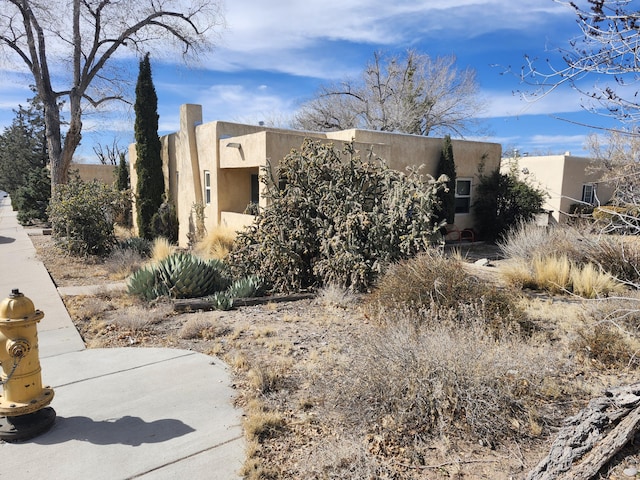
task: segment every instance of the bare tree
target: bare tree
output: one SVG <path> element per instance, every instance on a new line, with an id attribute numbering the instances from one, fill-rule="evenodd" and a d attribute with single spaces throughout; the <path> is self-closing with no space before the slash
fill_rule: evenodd
<path id="1" fill-rule="evenodd" d="M 374 54 L 373 62 L 367 65 L 360 80 L 345 80 L 337 84 L 322 86 L 314 99 L 302 105 L 293 122 L 295 128 L 324 131 L 359 128 L 424 135 L 451 133 L 461 135 L 469 130 L 482 106 L 478 93 L 475 71 L 469 68 L 460 71 L 455 65 L 456 59 L 452 56 L 433 58 L 410 50 L 402 57 L 385 57 L 378 53 Z"/>
<path id="2" fill-rule="evenodd" d="M 597 171 L 602 172 L 602 181 L 611 185 L 614 189 L 611 202 L 617 206 L 640 207 L 640 137 L 635 135 L 629 135 L 624 132 L 614 131 L 605 136 L 599 135 L 592 135 L 588 137 L 586 146 L 595 160 Z M 613 222 L 607 229 L 611 231 L 631 231 L 635 234 L 640 233 L 639 222 L 637 216 L 619 212 L 614 209 L 608 209 L 618 222 Z"/>
<path id="3" fill-rule="evenodd" d="M 640 120 L 640 106 L 637 95 L 637 84 L 640 80 L 640 63 L 638 59 L 638 52 L 640 48 L 640 12 L 635 4 L 629 0 L 587 0 L 589 7 L 581 7 L 574 1 L 552 0 L 566 6 L 575 12 L 580 33 L 570 41 L 568 48 L 558 48 L 562 58 L 562 67 L 555 66 L 548 58 L 544 71 L 537 68 L 538 59 L 526 57 L 527 62 L 521 73 L 521 77 L 524 82 L 536 88 L 523 96 L 534 99 L 547 95 L 562 86 L 568 85 L 582 95 L 582 107 L 591 112 L 614 117 L 626 123 L 634 123 Z M 595 82 L 587 82 L 587 78 L 592 78 Z"/>
<path id="4" fill-rule="evenodd" d="M 104 145 L 99 142 L 93 146 L 93 150 L 100 163 L 104 165 L 117 165 L 120 160 L 120 156 L 125 154 L 126 149 L 120 146 L 116 137 L 112 141 L 111 145 L 106 144 Z"/>
<path id="5" fill-rule="evenodd" d="M 91 107 L 96 108 L 107 101 L 125 98 L 119 88 L 120 76 L 111 68 L 115 54 L 124 46 L 139 53 L 159 46 L 180 48 L 185 58 L 207 47 L 215 30 L 223 21 L 218 0 L 69 0 L 0 0 L 0 45 L 9 57 L 25 64 L 33 77 L 37 93 L 44 105 L 47 142 L 51 168 L 52 186 L 66 182 L 71 159 L 81 139 L 83 109 Z M 63 141 L 59 103 L 65 99 L 69 109 L 67 129 Z M 56 72 L 63 71 L 65 75 Z"/>

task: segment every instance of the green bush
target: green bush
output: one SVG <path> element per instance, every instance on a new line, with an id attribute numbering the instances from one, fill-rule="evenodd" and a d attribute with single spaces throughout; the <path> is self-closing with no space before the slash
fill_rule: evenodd
<path id="1" fill-rule="evenodd" d="M 519 223 L 531 220 L 535 214 L 540 212 L 544 203 L 545 193 L 523 181 L 519 180 L 514 173 L 502 174 L 498 169 L 488 174 L 480 173 L 480 180 L 476 188 L 476 200 L 472 207 L 477 222 L 476 226 L 481 238 L 490 241 L 500 240 L 511 228 L 516 227 Z"/>
<path id="2" fill-rule="evenodd" d="M 115 244 L 114 219 L 117 213 L 122 207 L 122 197 L 114 188 L 97 181 L 84 182 L 77 177 L 70 177 L 68 184 L 61 184 L 56 186 L 48 212 L 54 236 L 58 244 L 71 253 L 79 255 L 96 255 L 103 256 L 109 253 Z"/>
<path id="3" fill-rule="evenodd" d="M 154 238 L 161 237 L 167 238 L 172 244 L 177 244 L 178 240 L 179 226 L 177 214 L 174 204 L 170 201 L 166 201 L 161 204 L 158 210 L 153 216 L 151 220 L 151 228 Z"/>
<path id="4" fill-rule="evenodd" d="M 434 220 L 437 203 L 436 194 L 443 184 L 412 170 L 406 174 L 389 168 L 378 158 L 363 160 L 355 154 L 352 144 L 346 144 L 343 152 L 339 152 L 330 144 L 306 140 L 299 151 L 292 151 L 276 169 L 267 168 L 261 180 L 266 184 L 270 205 L 260 211 L 253 226 L 239 235 L 229 260 L 238 277 L 255 274 L 264 279 L 267 287 L 274 291 L 291 292 L 335 283 L 356 290 L 366 290 L 389 263 L 412 256 L 428 247 L 437 237 L 438 223 Z"/>
<path id="5" fill-rule="evenodd" d="M 152 245 L 150 241 L 144 238 L 140 237 L 131 237 L 118 241 L 118 247 L 124 250 L 132 250 L 139 254 L 142 257 L 149 257 L 151 253 L 151 249 Z"/>

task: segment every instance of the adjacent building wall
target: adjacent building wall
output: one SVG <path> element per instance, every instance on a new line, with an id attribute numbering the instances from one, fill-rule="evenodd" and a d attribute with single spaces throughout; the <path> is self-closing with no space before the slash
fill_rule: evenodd
<path id="1" fill-rule="evenodd" d="M 571 205 L 581 203 L 584 185 L 594 185 L 597 193 L 594 205 L 603 204 L 610 200 L 613 190 L 609 185 L 600 181 L 601 174 L 593 163 L 593 159 L 565 154 L 563 155 L 533 156 L 503 159 L 501 169 L 505 173 L 514 167 L 521 178 L 528 180 L 531 184 L 544 190 L 548 195 L 544 208 L 551 211 L 554 219 L 560 223 L 566 223 Z"/>
<path id="2" fill-rule="evenodd" d="M 425 165 L 423 172 L 435 175 L 443 144 L 443 139 L 384 132 L 352 129 L 338 132 L 305 132 L 219 121 L 202 124 L 202 108 L 198 105 L 182 105 L 180 111 L 181 119 L 179 132 L 161 137 L 163 162 L 167 189 L 177 208 L 180 225 L 179 244 L 187 245 L 189 231 L 194 228 L 191 212 L 194 203 L 203 202 L 207 230 L 222 224 L 238 229 L 250 223 L 254 217 L 242 214 L 251 201 L 252 180 L 269 161 L 274 166 L 293 149 L 299 149 L 306 137 L 334 143 L 338 148 L 345 142 L 353 141 L 361 156 L 365 156 L 370 149 L 391 167 L 404 171 L 409 166 Z M 500 168 L 501 146 L 495 143 L 473 142 L 454 140 L 452 143 L 458 178 L 473 178 L 472 187 L 477 184 L 478 166 L 483 161 L 487 170 Z M 459 229 L 474 227 L 473 214 L 458 214 L 454 220 Z M 210 178 L 210 203 L 206 202 L 205 178 Z M 259 205 L 266 206 L 266 200 L 262 194 L 263 185 L 259 185 L 260 194 Z M 129 158 L 135 159 L 135 149 L 132 145 Z M 134 186 L 134 161 L 130 161 Z"/>
<path id="3" fill-rule="evenodd" d="M 114 183 L 116 179 L 115 177 L 116 167 L 115 165 L 92 164 L 81 164 L 71 163 L 69 170 L 72 171 L 77 171 L 80 177 L 80 179 L 86 182 L 90 182 L 94 180 L 110 185 Z"/>

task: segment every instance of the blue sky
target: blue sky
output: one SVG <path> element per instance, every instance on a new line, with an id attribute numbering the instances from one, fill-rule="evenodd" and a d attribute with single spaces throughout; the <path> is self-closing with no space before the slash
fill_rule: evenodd
<path id="1" fill-rule="evenodd" d="M 568 45 L 568 41 L 580 33 L 572 9 L 552 0 L 326 0 L 227 0 L 225 9 L 227 25 L 218 38 L 216 48 L 202 57 L 197 65 L 188 66 L 171 61 L 171 56 L 151 57 L 154 80 L 159 100 L 160 134 L 177 131 L 179 104 L 194 103 L 203 105 L 204 121 L 223 120 L 256 123 L 260 121 L 284 125 L 301 103 L 312 96 L 320 84 L 358 75 L 376 51 L 396 53 L 411 49 L 433 56 L 456 55 L 459 69 L 474 68 L 487 109 L 479 115 L 486 134 L 467 137 L 501 143 L 504 149 L 516 148 L 522 153 L 539 154 L 570 152 L 585 156 L 585 136 L 595 131 L 570 122 L 607 125 L 612 122 L 581 110 L 579 96 L 570 89 L 561 89 L 536 102 L 525 102 L 515 91 L 525 88 L 517 75 L 525 61 L 524 56 L 538 57 L 542 69 L 546 58 L 561 66 L 560 56 L 554 50 Z M 133 140 L 133 109 L 112 104 L 108 111 L 84 116 L 84 139 L 77 155 L 87 162 L 95 161 L 91 146 L 97 141 L 105 145 L 117 142 L 124 146 Z M 25 76 L 4 70 L 0 79 L 0 127 L 7 126 L 13 117 L 12 110 L 29 97 Z M 118 60 L 134 81 L 138 68 L 136 57 L 123 55 Z M 510 67 L 516 74 L 504 73 Z"/>

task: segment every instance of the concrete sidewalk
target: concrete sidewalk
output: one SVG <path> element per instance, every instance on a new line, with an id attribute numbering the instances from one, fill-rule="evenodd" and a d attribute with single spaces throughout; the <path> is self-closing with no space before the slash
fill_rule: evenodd
<path id="1" fill-rule="evenodd" d="M 1 476 L 16 480 L 42 477 L 64 480 L 73 478 L 102 479 L 237 479 L 244 459 L 244 443 L 241 425 L 241 412 L 232 406 L 233 393 L 227 368 L 219 359 L 190 351 L 167 349 L 123 348 L 109 349 L 86 349 L 69 316 L 55 286 L 43 265 L 36 257 L 35 250 L 26 232 L 18 223 L 8 198 L 0 191 L 0 300 L 8 297 L 12 289 L 19 288 L 46 315 L 38 325 L 40 357 L 43 384 L 53 387 L 55 395 L 51 405 L 58 415 L 51 430 L 22 443 L 0 443 Z"/>

